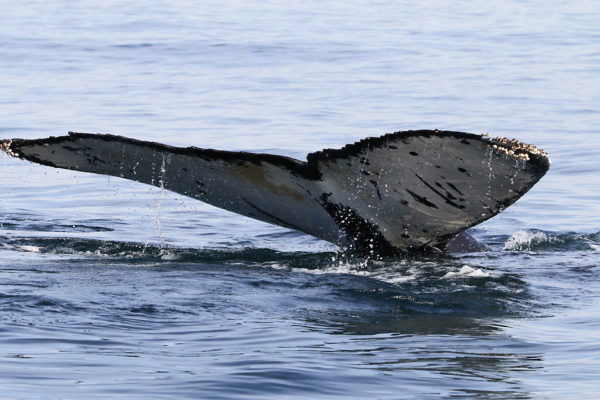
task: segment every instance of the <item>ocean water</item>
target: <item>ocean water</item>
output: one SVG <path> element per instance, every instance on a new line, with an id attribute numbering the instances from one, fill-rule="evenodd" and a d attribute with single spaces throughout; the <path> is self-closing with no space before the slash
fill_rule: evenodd
<path id="1" fill-rule="evenodd" d="M 0 138 L 35 138 L 75 131 L 111 133 L 176 145 L 276 153 L 302 159 L 306 153 L 404 129 L 448 129 L 518 138 L 547 150 L 553 163 L 548 174 L 516 204 L 471 232 L 493 250 L 459 257 L 409 257 L 381 260 L 362 259 L 308 236 L 241 217 L 159 189 L 117 179 L 52 169 L 0 155 L 0 399 L 142 398 L 280 399 L 597 398 L 600 386 L 600 14 L 598 2 L 508 1 L 492 5 L 485 2 L 322 2 L 168 1 L 8 1 L 0 4 Z"/>

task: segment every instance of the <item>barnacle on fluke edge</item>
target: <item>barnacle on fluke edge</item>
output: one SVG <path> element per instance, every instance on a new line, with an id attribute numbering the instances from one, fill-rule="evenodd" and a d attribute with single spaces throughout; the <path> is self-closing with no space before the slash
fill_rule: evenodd
<path id="1" fill-rule="evenodd" d="M 183 148 L 107 134 L 71 133 L 65 136 L 29 140 L 11 139 L 0 142 L 2 150 L 15 157 L 54 167 L 115 176 L 164 188 L 252 218 L 297 230 L 343 246 L 349 246 L 363 253 L 386 254 L 410 251 L 440 251 L 457 248 L 455 238 L 464 239 L 466 229 L 494 216 L 526 193 L 548 170 L 550 163 L 546 152 L 532 145 L 524 144 L 515 139 L 498 138 L 461 132 L 429 130 L 399 132 L 364 139 L 337 149 L 327 149 L 308 154 L 306 162 L 278 155 L 223 151 L 191 147 Z"/>

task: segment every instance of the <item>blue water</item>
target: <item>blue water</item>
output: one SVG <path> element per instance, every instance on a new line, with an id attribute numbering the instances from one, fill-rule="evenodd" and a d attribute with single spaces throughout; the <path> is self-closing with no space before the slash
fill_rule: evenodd
<path id="1" fill-rule="evenodd" d="M 3 1 L 0 10 L 0 138 L 60 136 L 68 131 L 106 132 L 175 145 L 277 153 L 303 159 L 306 153 L 397 130 L 438 128 L 519 138 L 549 151 L 552 169 L 523 199 L 472 232 L 493 251 L 460 257 L 409 257 L 379 261 L 361 259 L 308 236 L 247 219 L 168 192 L 122 180 L 47 168 L 0 155 L 0 399 L 116 398 L 168 399 L 445 398 L 596 398 L 600 388 L 600 51 L 600 7 L 596 2 L 512 1 L 494 5 L 469 2 L 305 2 L 182 1 L 78 2 Z"/>

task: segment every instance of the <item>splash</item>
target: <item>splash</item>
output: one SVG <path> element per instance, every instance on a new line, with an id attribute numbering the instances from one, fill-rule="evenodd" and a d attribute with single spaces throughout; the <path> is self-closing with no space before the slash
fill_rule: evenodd
<path id="1" fill-rule="evenodd" d="M 549 251 L 600 251 L 600 232 L 591 234 L 566 233 L 561 234 L 536 230 L 519 230 L 508 239 L 503 247 L 503 251 L 538 251 L 542 250 Z"/>
<path id="2" fill-rule="evenodd" d="M 543 232 L 539 231 L 532 231 L 520 230 L 511 236 L 505 244 L 503 250 L 508 251 L 530 250 L 538 246 L 543 243 L 547 243 L 551 241 L 548 235 Z"/>

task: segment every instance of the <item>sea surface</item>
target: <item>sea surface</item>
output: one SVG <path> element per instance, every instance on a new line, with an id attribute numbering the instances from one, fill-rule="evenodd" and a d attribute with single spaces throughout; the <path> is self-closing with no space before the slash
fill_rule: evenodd
<path id="1" fill-rule="evenodd" d="M 53 169 L 0 155 L 0 399 L 473 399 L 596 399 L 600 390 L 600 5 L 595 1 L 414 2 L 404 1 L 283 2 L 267 1 L 4 1 L 0 2 L 0 138 L 39 138 L 73 131 L 110 133 L 175 145 L 275 153 L 303 159 L 308 152 L 339 147 L 368 136 L 409 129 L 457 130 L 519 139 L 547 150 L 553 163 L 548 174 L 515 205 L 470 232 L 491 247 L 491 252 L 450 257 L 417 256 L 380 260 L 362 258 L 308 236 L 236 215 L 160 189 L 114 178 Z"/>

